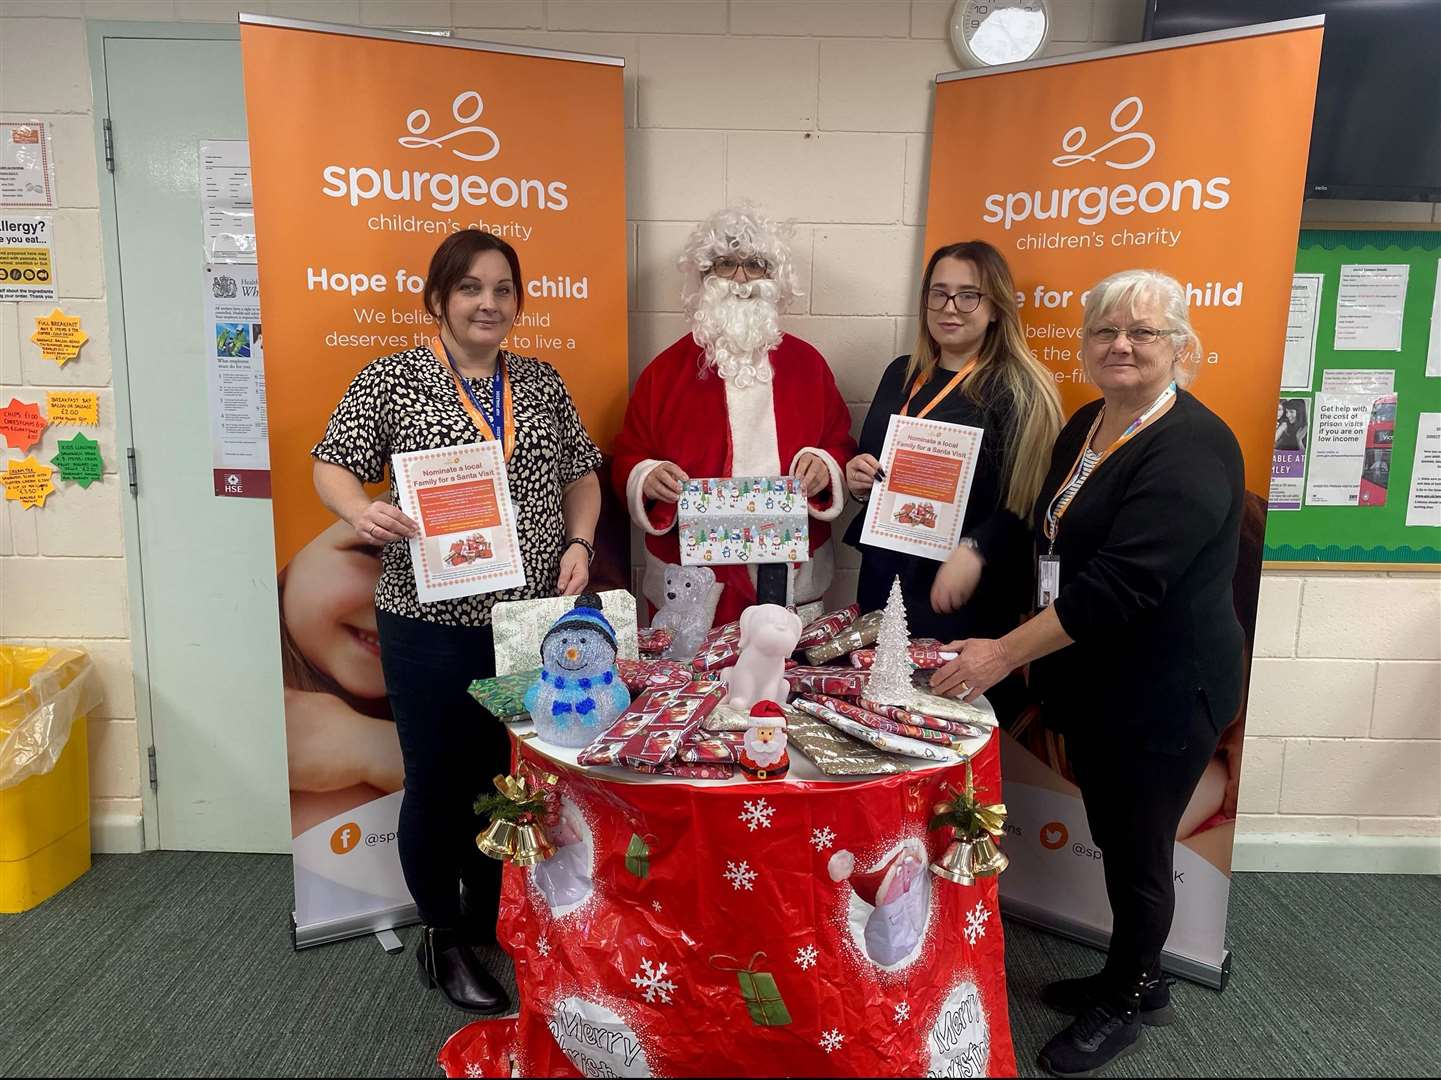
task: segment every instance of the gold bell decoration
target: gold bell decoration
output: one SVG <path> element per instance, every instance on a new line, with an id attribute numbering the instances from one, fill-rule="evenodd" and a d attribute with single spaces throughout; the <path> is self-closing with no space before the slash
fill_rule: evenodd
<path id="1" fill-rule="evenodd" d="M 559 779 L 555 775 L 540 772 L 525 762 L 513 775 L 496 775 L 493 782 L 497 793 L 482 796 L 475 801 L 474 810 L 477 815 L 490 815 L 490 823 L 476 838 L 477 847 L 485 855 L 523 867 L 531 867 L 551 857 L 557 851 L 546 831 L 546 822 L 550 815 L 550 795 Z"/>
<path id="2" fill-rule="evenodd" d="M 1004 804 L 980 805 L 977 799 L 971 763 L 968 758 L 965 763 L 966 775 L 964 791 L 958 792 L 948 784 L 947 789 L 953 797 L 950 801 L 936 803 L 930 825 L 932 830 L 949 825 L 953 830 L 953 839 L 940 859 L 930 865 L 931 871 L 945 880 L 962 885 L 972 885 L 978 877 L 995 876 L 1005 870 L 1009 862 L 994 841 L 1003 834 L 1007 811 Z"/>

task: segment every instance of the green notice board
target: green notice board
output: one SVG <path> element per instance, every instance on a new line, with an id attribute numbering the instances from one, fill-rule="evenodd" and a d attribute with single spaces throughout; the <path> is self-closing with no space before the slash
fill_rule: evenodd
<path id="1" fill-rule="evenodd" d="M 1394 372 L 1394 426 L 1386 436 L 1391 446 L 1384 505 L 1313 505 L 1303 496 L 1299 510 L 1283 510 L 1273 481 L 1271 510 L 1268 515 L 1264 552 L 1268 565 L 1367 565 L 1403 569 L 1441 569 L 1441 527 L 1406 526 L 1419 414 L 1441 412 L 1441 378 L 1426 376 L 1428 345 L 1441 249 L 1441 230 L 1399 230 L 1309 229 L 1301 231 L 1295 273 L 1322 276 L 1316 322 L 1315 353 L 1309 389 L 1281 389 L 1280 400 L 1292 402 L 1291 419 L 1303 410 L 1309 423 L 1304 466 L 1308 485 L 1316 462 L 1316 395 L 1322 391 L 1327 372 L 1382 369 Z M 1402 317 L 1401 349 L 1336 350 L 1337 301 L 1343 266 L 1394 266 L 1402 263 L 1409 268 Z M 1366 437 L 1368 447 L 1388 418 L 1383 407 L 1372 414 Z M 1282 421 L 1278 417 L 1278 452 L 1282 447 Z M 1373 486 L 1368 497 L 1378 497 Z"/>

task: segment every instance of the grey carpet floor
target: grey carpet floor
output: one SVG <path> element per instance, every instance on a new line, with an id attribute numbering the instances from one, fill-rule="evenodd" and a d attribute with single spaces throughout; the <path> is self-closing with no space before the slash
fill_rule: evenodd
<path id="1" fill-rule="evenodd" d="M 73 886 L 28 914 L 0 917 L 0 1076 L 436 1076 L 435 1054 L 466 1017 L 417 985 L 413 953 L 386 955 L 371 936 L 294 953 L 289 946 L 290 861 L 287 857 L 169 852 L 97 858 L 94 868 Z M 1115 1063 L 1106 1076 L 1435 1076 L 1441 1073 L 1441 879 L 1433 877 L 1243 874 L 1236 876 L 1229 921 L 1234 975 L 1225 993 L 1182 984 L 1176 991 L 1181 1023 L 1145 1033 L 1143 1052 Z M 1021 1075 L 1038 1075 L 1033 1058 L 1062 1021 L 1036 1001 L 1037 988 L 1049 979 L 1087 973 L 1099 965 L 1096 951 L 1006 920 L 1012 1027 Z M 509 981 L 508 962 L 496 952 L 493 970 Z"/>

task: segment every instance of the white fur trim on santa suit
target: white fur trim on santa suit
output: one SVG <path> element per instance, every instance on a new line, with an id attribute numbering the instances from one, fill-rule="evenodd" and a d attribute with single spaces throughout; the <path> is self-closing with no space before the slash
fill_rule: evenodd
<path id="1" fill-rule="evenodd" d="M 644 488 L 649 475 L 657 468 L 666 462 L 656 459 L 647 459 L 638 463 L 632 470 L 626 481 L 626 490 L 629 513 L 635 525 L 651 535 L 663 535 L 675 526 L 675 519 L 667 528 L 656 528 L 652 523 L 645 506 Z"/>
<path id="2" fill-rule="evenodd" d="M 813 454 L 825 464 L 830 477 L 831 504 L 823 509 L 809 508 L 810 515 L 818 520 L 829 522 L 836 519 L 844 507 L 845 494 L 842 473 L 838 463 L 830 453 L 816 447 L 804 447 L 794 456 L 788 473 L 794 475 L 801 457 L 807 454 Z"/>

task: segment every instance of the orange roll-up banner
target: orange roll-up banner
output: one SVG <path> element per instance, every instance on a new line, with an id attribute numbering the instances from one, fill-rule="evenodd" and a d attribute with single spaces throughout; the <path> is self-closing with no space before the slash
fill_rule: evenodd
<path id="1" fill-rule="evenodd" d="M 1185 284 L 1205 357 L 1191 391 L 1231 426 L 1244 451 L 1249 502 L 1234 592 L 1249 651 L 1254 628 L 1276 409 L 1322 35 L 1319 18 L 1137 45 L 1107 52 L 937 78 L 926 247 L 979 238 L 996 245 L 1012 266 L 1030 347 L 1054 373 L 1068 414 L 1098 394 L 1084 378 L 1079 357 L 1082 306 L 1088 289 L 1106 275 L 1128 268 L 1158 268 Z M 1101 864 L 1061 740 L 1024 720 L 1002 740 L 1011 865 L 1000 881 L 1008 910 L 1093 941 L 1105 941 L 1111 928 Z M 1243 702 L 1183 819 L 1175 852 L 1176 918 L 1167 947 L 1166 966 L 1202 981 L 1222 984 L 1229 961 L 1224 942 L 1245 707 Z"/>
<path id="2" fill-rule="evenodd" d="M 627 302 L 622 60 L 243 15 L 241 33 L 264 327 L 272 491 L 285 679 L 295 865 L 297 943 L 303 945 L 410 921 L 415 912 L 400 872 L 395 841 L 401 786 L 400 755 L 380 669 L 372 594 L 379 570 L 376 554 L 322 506 L 312 484 L 311 450 L 353 376 L 373 359 L 427 342 L 436 332 L 424 311 L 422 285 L 433 250 L 448 234 L 471 227 L 497 233 L 517 248 L 527 284 L 526 304 L 505 347 L 552 363 L 561 373 L 588 430 L 604 451 L 620 426 L 627 391 Z"/>

